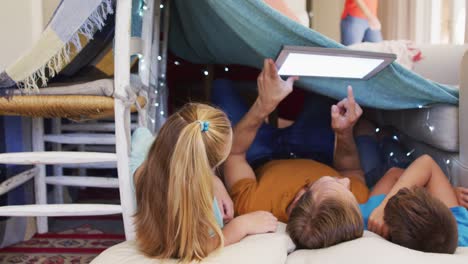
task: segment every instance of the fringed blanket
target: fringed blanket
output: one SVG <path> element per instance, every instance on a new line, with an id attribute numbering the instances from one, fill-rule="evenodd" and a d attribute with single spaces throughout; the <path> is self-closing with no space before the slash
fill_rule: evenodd
<path id="1" fill-rule="evenodd" d="M 5 94 L 9 88 L 13 88 L 17 87 L 22 88 L 24 92 L 38 91 L 39 85 L 46 85 L 49 78 L 54 76 L 69 63 L 72 58 L 76 54 L 82 49 L 83 45 L 93 38 L 94 33 L 104 27 L 107 16 L 113 13 L 114 7 L 114 0 L 62 0 L 52 19 L 33 48 L 15 62 L 0 73 L 0 94 Z"/>

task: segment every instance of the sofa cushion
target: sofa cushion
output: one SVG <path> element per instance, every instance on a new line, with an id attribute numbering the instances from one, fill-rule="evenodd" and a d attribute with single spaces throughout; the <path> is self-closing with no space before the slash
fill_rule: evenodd
<path id="1" fill-rule="evenodd" d="M 248 236 L 238 243 L 225 247 L 219 251 L 215 251 L 200 263 L 231 263 L 236 264 L 240 263 L 247 264 L 251 263 L 255 264 L 259 263 L 282 264 L 286 262 L 287 254 L 295 248 L 294 244 L 285 231 L 285 224 L 280 223 L 277 233 L 272 233 Z M 138 264 L 179 263 L 175 260 L 167 260 L 163 261 L 146 257 L 138 250 L 134 241 L 126 241 L 110 248 L 99 255 L 92 263 L 99 264 L 122 264 L 131 263 Z"/>
<path id="2" fill-rule="evenodd" d="M 450 152 L 459 152 L 458 106 L 448 105 L 436 105 L 429 108 L 413 109 L 393 111 L 381 111 L 381 118 L 380 118 L 384 125 L 391 125 L 412 138 L 418 141 L 423 142 L 439 149 Z"/>
<path id="3" fill-rule="evenodd" d="M 377 263 L 382 264 L 411 264 L 415 263 L 436 264 L 444 263 L 457 264 L 468 263 L 468 248 L 458 248 L 454 255 L 444 254 L 425 253 L 405 248 L 392 243 L 371 232 L 365 231 L 364 235 L 362 238 L 336 245 L 328 248 L 315 250 L 298 250 L 289 255 L 286 264 L 323 263 L 332 264 L 337 263 L 341 264 L 343 263 L 350 264 L 354 263 L 359 264 L 373 264 Z"/>

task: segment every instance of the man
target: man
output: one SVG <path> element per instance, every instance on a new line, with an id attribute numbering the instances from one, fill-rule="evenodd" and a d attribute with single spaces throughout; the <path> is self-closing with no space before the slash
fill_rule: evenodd
<path id="1" fill-rule="evenodd" d="M 305 107 L 300 117 L 289 127 L 281 129 L 274 129 L 263 121 L 292 90 L 293 84 L 297 77 L 291 77 L 284 81 L 279 77 L 273 60 L 265 60 L 263 70 L 258 78 L 258 96 L 254 104 L 243 117 L 239 119 L 239 108 L 214 100 L 232 119 L 233 123 L 237 123 L 234 128 L 233 146 L 224 168 L 225 182 L 234 202 L 234 207 L 237 215 L 259 210 L 271 211 L 280 221 L 289 222 L 287 230 L 299 248 L 317 248 L 326 247 L 362 236 L 363 230 L 363 223 L 358 204 L 367 201 L 368 193 L 353 136 L 353 128 L 362 113 L 360 106 L 355 102 L 351 87 L 348 87 L 348 97 L 331 107 L 331 113 L 315 112 L 313 107 L 307 99 Z M 313 153 L 315 149 L 321 151 L 320 147 L 324 149 L 331 148 L 334 169 L 322 163 L 312 160 L 317 156 Z M 322 126 L 329 116 L 334 134 Z M 255 158 L 266 161 L 254 171 L 251 163 L 256 163 Z M 233 98 L 232 90 L 223 90 L 224 98 Z M 289 149 L 291 155 L 286 159 Z M 307 153 L 307 147 L 311 153 Z M 324 102 L 313 102 L 319 104 Z"/>

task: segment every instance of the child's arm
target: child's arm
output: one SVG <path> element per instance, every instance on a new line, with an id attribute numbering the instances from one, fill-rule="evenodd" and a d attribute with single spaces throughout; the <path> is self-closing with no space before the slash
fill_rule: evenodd
<path id="1" fill-rule="evenodd" d="M 278 222 L 276 218 L 271 213 L 263 211 L 258 211 L 250 213 L 235 218 L 224 227 L 222 231 L 224 238 L 224 247 L 238 242 L 246 236 L 249 235 L 265 233 L 271 232 L 275 232 L 277 228 Z M 212 240 L 212 250 L 216 249 L 219 244 L 218 238 L 215 236 Z"/>
<path id="2" fill-rule="evenodd" d="M 378 195 L 383 194 L 387 195 L 398 180 L 405 170 L 400 168 L 391 168 L 391 169 L 387 171 L 383 177 L 379 180 L 373 188 L 369 196 L 370 197 Z"/>
<path id="3" fill-rule="evenodd" d="M 393 186 L 388 194 L 381 204 L 373 211 L 369 219 L 369 230 L 377 233 L 385 237 L 388 237 L 388 228 L 383 219 L 384 214 L 383 212 L 388 200 L 398 192 L 401 188 L 411 188 L 415 186 L 425 187 L 429 193 L 443 202 L 448 207 L 458 206 L 457 198 L 447 178 L 440 168 L 431 157 L 427 155 L 423 155 L 413 162 L 404 172 Z"/>
<path id="4" fill-rule="evenodd" d="M 220 178 L 215 175 L 213 177 L 214 188 L 213 186 L 214 195 L 217 201 L 221 214 L 222 212 L 223 222 L 228 222 L 232 220 L 234 215 L 233 204 L 232 200 L 227 191 L 223 183 Z"/>

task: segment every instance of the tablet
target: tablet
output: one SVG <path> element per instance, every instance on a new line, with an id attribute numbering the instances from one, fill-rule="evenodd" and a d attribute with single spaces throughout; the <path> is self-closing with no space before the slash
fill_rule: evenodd
<path id="1" fill-rule="evenodd" d="M 375 75 L 386 67 L 396 59 L 396 55 L 389 53 L 382 53 L 352 50 L 348 49 L 320 48 L 316 47 L 294 46 L 284 46 L 277 57 L 276 62 L 279 75 L 284 76 L 302 76 L 359 79 L 367 80 Z"/>

